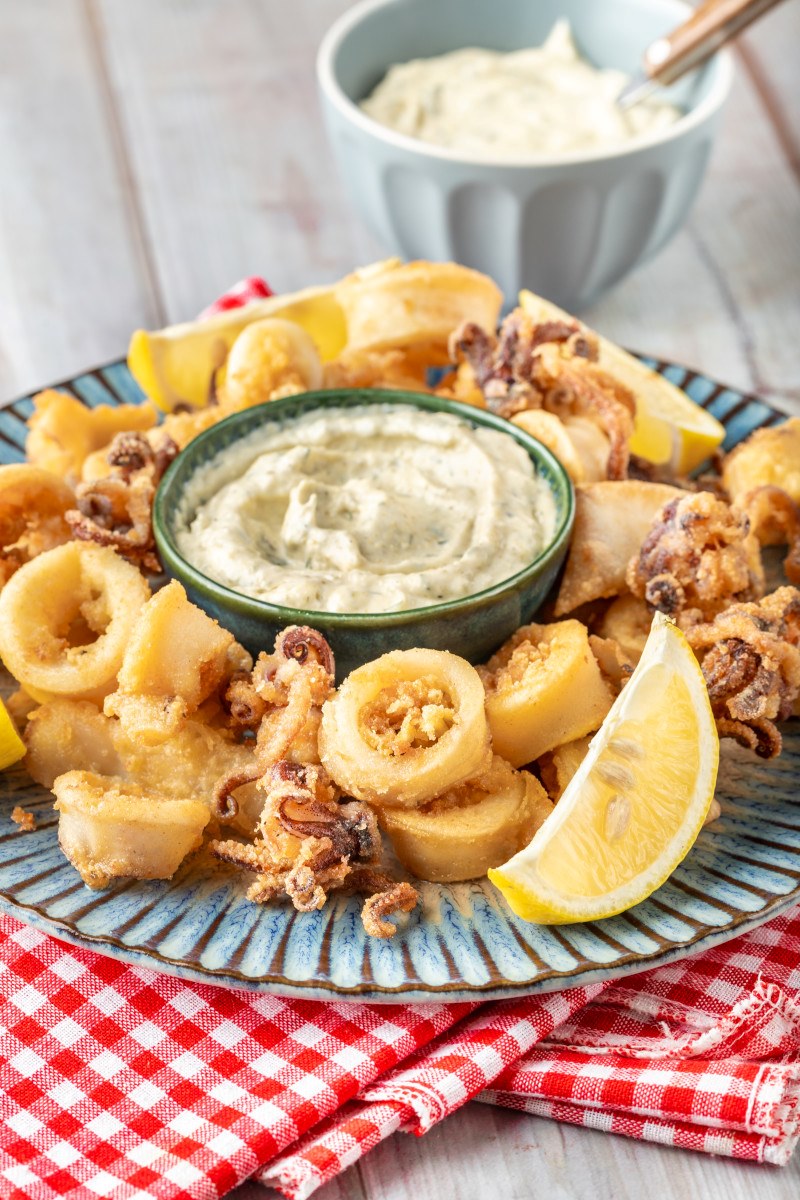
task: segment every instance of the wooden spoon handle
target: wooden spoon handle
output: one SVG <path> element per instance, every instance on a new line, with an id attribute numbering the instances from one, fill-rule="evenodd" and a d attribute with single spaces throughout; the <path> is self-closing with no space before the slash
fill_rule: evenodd
<path id="1" fill-rule="evenodd" d="M 687 20 L 668 35 L 654 41 L 645 52 L 643 64 L 645 75 L 665 86 L 703 60 L 781 0 L 705 0 Z"/>

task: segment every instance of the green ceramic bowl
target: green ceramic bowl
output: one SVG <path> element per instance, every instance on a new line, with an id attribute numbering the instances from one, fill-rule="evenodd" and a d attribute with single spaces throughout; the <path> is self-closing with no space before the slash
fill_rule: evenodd
<path id="1" fill-rule="evenodd" d="M 191 599 L 233 633 L 252 654 L 271 649 L 278 631 L 291 624 L 310 625 L 323 633 L 334 650 L 339 680 L 358 666 L 390 650 L 421 646 L 452 651 L 474 662 L 484 661 L 514 630 L 531 619 L 549 591 L 566 553 L 574 515 L 574 492 L 565 470 L 549 450 L 516 426 L 488 412 L 430 395 L 373 389 L 344 389 L 304 393 L 240 411 L 201 434 L 177 457 L 162 480 L 155 499 L 153 520 L 156 543 L 166 572 L 182 583 Z M 188 563 L 176 545 L 176 525 L 188 481 L 226 448 L 269 422 L 285 423 L 314 409 L 366 405 L 408 406 L 429 411 L 449 413 L 473 425 L 494 429 L 514 438 L 528 453 L 541 477 L 548 482 L 556 502 L 556 531 L 552 542 L 530 564 L 507 580 L 465 598 L 401 612 L 370 614 L 336 614 L 295 609 L 248 597 L 210 579 Z"/>

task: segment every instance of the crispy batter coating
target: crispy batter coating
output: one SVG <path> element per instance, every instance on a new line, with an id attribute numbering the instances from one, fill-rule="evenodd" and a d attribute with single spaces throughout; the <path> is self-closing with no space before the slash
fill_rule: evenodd
<path id="1" fill-rule="evenodd" d="M 787 579 L 794 584 L 800 583 L 800 508 L 786 491 L 773 485 L 763 485 L 741 495 L 736 503 L 747 516 L 753 533 L 761 545 L 785 545 L 788 550 L 783 566 Z"/>
<path id="2" fill-rule="evenodd" d="M 73 486 L 80 480 L 84 462 L 91 455 L 107 446 L 116 434 L 123 431 L 145 431 L 155 426 L 157 419 L 156 409 L 150 402 L 117 406 L 101 405 L 90 407 L 69 394 L 48 389 L 33 397 L 34 412 L 28 421 L 27 458 L 30 463 L 49 470 Z"/>
<path id="3" fill-rule="evenodd" d="M 345 352 L 335 360 L 323 366 L 324 388 L 356 387 L 375 387 L 419 391 L 430 391 L 427 381 L 427 368 L 433 365 L 434 352 L 425 347 L 423 351 L 413 348 L 372 351 L 358 350 Z"/>
<path id="4" fill-rule="evenodd" d="M 516 308 L 503 322 L 497 337 L 474 324 L 466 323 L 456 330 L 450 341 L 451 355 L 456 362 L 461 356 L 469 363 L 490 409 L 502 416 L 509 417 L 528 409 L 543 408 L 563 419 L 568 416 L 591 416 L 610 441 L 605 475 L 610 479 L 626 478 L 629 455 L 628 442 L 633 431 L 635 400 L 629 389 L 598 366 L 598 343 L 577 322 L 557 321 L 535 322 L 522 308 Z"/>
<path id="5" fill-rule="evenodd" d="M 731 604 L 755 599 L 763 593 L 764 582 L 757 542 L 751 532 L 747 516 L 707 491 L 672 499 L 657 514 L 637 556 L 633 557 L 626 572 L 626 582 L 634 595 L 644 599 L 654 608 L 687 625 L 711 619 Z"/>
<path id="6" fill-rule="evenodd" d="M 77 508 L 66 512 L 66 519 L 76 539 L 114 548 L 123 556 L 146 572 L 156 574 L 162 570 L 156 551 L 151 518 L 153 500 L 158 483 L 167 467 L 178 452 L 178 446 L 166 437 L 155 451 L 145 435 L 134 432 L 125 432 L 115 435 L 108 452 L 109 476 L 76 486 Z"/>
<path id="7" fill-rule="evenodd" d="M 774 723 L 791 717 L 795 700 L 800 696 L 800 589 L 783 586 L 757 603 L 733 604 L 709 623 L 696 625 L 687 632 L 688 640 L 700 661 L 720 734 L 732 737 L 764 759 L 780 754 L 782 739 Z"/>
<path id="8" fill-rule="evenodd" d="M 768 485 L 777 486 L 787 493 L 796 504 L 800 504 L 800 418 L 793 417 L 777 427 L 757 430 L 732 450 L 724 459 L 721 472 L 723 484 L 733 501 L 757 487 Z"/>
<path id="9" fill-rule="evenodd" d="M 364 706 L 361 713 L 365 739 L 372 747 L 392 756 L 399 756 L 419 747 L 432 746 L 451 727 L 457 717 L 452 699 L 441 686 L 436 677 L 428 675 L 414 680 L 402 680 L 384 690 L 376 699 Z"/>
<path id="10" fill-rule="evenodd" d="M 0 465 L 0 589 L 20 567 L 38 555 L 69 540 L 71 533 L 64 514 L 74 505 L 74 494 L 67 484 L 49 471 L 26 463 L 18 464 Z"/>
<path id="11" fill-rule="evenodd" d="M 17 805 L 12 810 L 11 815 L 11 819 L 21 830 L 26 832 L 35 831 L 37 827 L 36 823 L 36 819 L 34 814 Z"/>

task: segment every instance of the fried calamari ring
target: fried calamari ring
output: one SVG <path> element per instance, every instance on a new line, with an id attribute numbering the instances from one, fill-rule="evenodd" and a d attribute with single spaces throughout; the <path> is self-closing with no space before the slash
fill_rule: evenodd
<path id="1" fill-rule="evenodd" d="M 112 690 L 134 625 L 151 592 L 140 572 L 110 549 L 71 542 L 36 557 L 19 569 L 0 593 L 0 656 L 12 674 L 36 700 L 59 696 L 98 700 Z"/>
<path id="2" fill-rule="evenodd" d="M 64 517 L 75 501 L 72 491 L 63 481 L 50 472 L 28 464 L 8 464 L 0 467 L 0 588 L 25 563 L 42 553 L 69 540 L 71 534 Z"/>
<path id="3" fill-rule="evenodd" d="M 382 350 L 428 344 L 443 351 L 442 362 L 446 361 L 445 353 L 449 334 L 464 321 L 472 321 L 492 330 L 496 325 L 502 304 L 502 293 L 491 279 L 477 271 L 454 263 L 435 263 L 424 261 L 401 263 L 399 259 L 389 259 L 354 272 L 335 286 L 335 297 L 345 314 L 348 338 L 346 352 Z"/>
<path id="4" fill-rule="evenodd" d="M 351 672 L 334 697 L 324 704 L 319 739 L 320 755 L 332 778 L 346 792 L 375 805 L 418 806 L 479 773 L 489 765 L 489 741 L 481 680 L 474 668 L 464 660 L 447 652 L 419 648 L 389 653 Z"/>
<path id="5" fill-rule="evenodd" d="M 549 625 L 532 625 L 521 627 L 479 671 L 486 690 L 486 709 L 495 751 L 514 766 L 522 766 L 557 746 L 597 730 L 611 707 L 613 695 L 590 648 L 587 628 L 575 619 Z"/>
<path id="6" fill-rule="evenodd" d="M 452 882 L 484 876 L 490 867 L 498 866 L 527 845 L 536 831 L 552 810 L 552 805 L 538 780 L 528 772 L 517 772 L 501 758 L 495 757 L 486 773 L 445 793 L 421 808 L 385 808 L 381 810 L 380 822 L 382 830 L 388 834 L 400 862 L 419 878 L 437 882 Z"/>

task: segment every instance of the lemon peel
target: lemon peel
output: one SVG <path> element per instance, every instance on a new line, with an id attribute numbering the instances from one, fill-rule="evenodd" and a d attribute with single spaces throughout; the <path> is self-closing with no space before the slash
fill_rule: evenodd
<path id="1" fill-rule="evenodd" d="M 2 701 L 0 701 L 0 770 L 4 770 L 22 759 L 26 752 L 25 746 L 16 729 L 11 717 Z"/>

